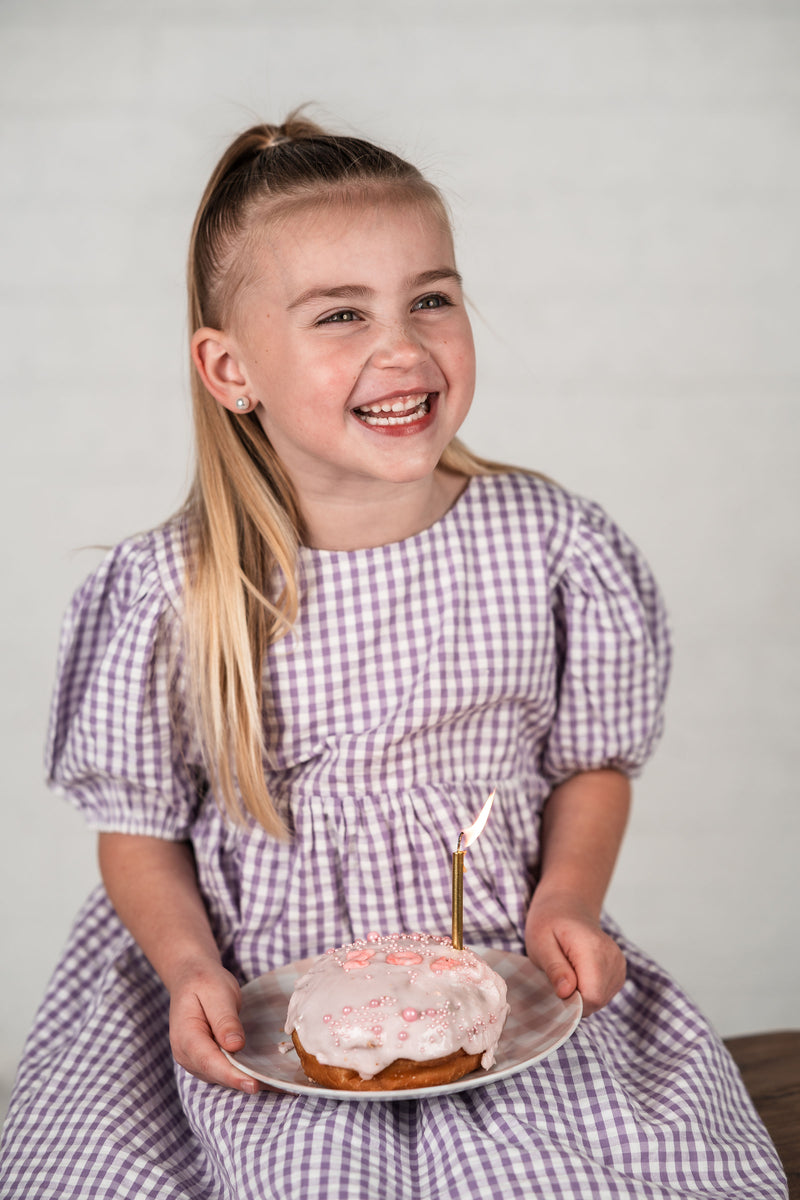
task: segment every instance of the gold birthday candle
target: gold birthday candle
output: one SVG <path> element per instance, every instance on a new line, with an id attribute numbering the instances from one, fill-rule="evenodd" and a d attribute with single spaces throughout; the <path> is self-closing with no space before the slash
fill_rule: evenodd
<path id="1" fill-rule="evenodd" d="M 459 833 L 456 849 L 452 857 L 452 947 L 459 950 L 463 949 L 463 886 L 464 854 L 468 846 L 474 842 L 483 830 L 487 822 L 495 795 L 496 789 L 490 794 L 475 822 L 469 827 Z"/>

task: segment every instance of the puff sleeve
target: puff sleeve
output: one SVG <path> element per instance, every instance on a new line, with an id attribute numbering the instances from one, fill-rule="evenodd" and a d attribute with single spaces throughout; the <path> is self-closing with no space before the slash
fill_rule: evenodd
<path id="1" fill-rule="evenodd" d="M 75 594 L 63 626 L 57 681 L 51 711 L 46 754 L 47 781 L 81 808 L 91 828 L 181 840 L 188 836 L 196 815 L 200 791 L 197 768 L 192 767 L 180 682 L 180 654 L 177 612 L 165 586 L 159 558 L 164 558 L 163 534 L 153 533 L 117 547 Z"/>
<path id="2" fill-rule="evenodd" d="M 637 774 L 657 742 L 663 726 L 663 708 L 671 657 L 668 623 L 663 603 L 649 567 L 637 549 L 598 505 L 580 499 L 552 598 L 556 632 L 558 701 L 556 715 L 544 751 L 543 772 L 552 786 L 580 771 L 610 766 L 632 776 Z"/>

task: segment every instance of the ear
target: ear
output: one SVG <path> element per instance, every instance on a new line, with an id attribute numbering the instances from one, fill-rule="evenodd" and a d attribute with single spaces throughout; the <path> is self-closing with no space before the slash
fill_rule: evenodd
<path id="1" fill-rule="evenodd" d="M 242 407 L 235 402 L 244 396 L 248 397 L 249 380 L 240 359 L 235 342 L 229 335 L 219 330 L 203 327 L 194 332 L 191 343 L 192 358 L 204 385 L 212 396 L 227 409 L 240 415 Z M 252 411 L 254 406 L 251 401 L 248 411 Z"/>

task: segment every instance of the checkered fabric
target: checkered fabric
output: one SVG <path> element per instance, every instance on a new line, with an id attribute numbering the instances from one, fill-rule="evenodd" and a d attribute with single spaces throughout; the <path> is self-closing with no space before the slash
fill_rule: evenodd
<path id="1" fill-rule="evenodd" d="M 499 789 L 491 820 L 470 854 L 465 889 L 465 942 L 521 952 L 524 916 L 537 875 L 539 815 L 552 785 L 579 770 L 610 765 L 635 774 L 658 736 L 668 662 L 665 620 L 652 578 L 638 553 L 599 508 L 532 477 L 512 475 L 474 479 L 449 513 L 433 527 L 401 543 L 353 552 L 300 551 L 301 614 L 293 634 L 272 648 L 265 666 L 266 777 L 294 838 L 279 845 L 259 829 L 235 830 L 219 815 L 185 713 L 178 638 L 185 541 L 180 521 L 124 544 L 111 554 L 75 597 L 65 628 L 48 748 L 51 779 L 83 809 L 92 827 L 193 841 L 203 893 L 227 964 L 244 980 L 374 930 L 449 930 L 450 857 L 458 830 L 471 822 L 494 784 Z M 100 890 L 88 899 L 52 981 L 26 1048 L 4 1134 L 0 1194 L 6 1200 L 93 1198 L 181 1200 L 430 1200 L 438 1197 L 651 1198 L 778 1198 L 786 1195 L 780 1165 L 731 1061 L 707 1023 L 672 980 L 608 924 L 628 955 L 629 981 L 607 1009 L 584 1020 L 567 1043 L 534 1067 L 488 1087 L 422 1100 L 360 1103 L 266 1093 L 251 1097 L 202 1083 L 172 1064 L 167 1037 L 168 996 Z"/>

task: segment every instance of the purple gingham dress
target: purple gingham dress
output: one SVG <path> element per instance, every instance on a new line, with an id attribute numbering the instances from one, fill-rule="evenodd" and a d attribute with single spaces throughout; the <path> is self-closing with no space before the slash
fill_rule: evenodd
<path id="1" fill-rule="evenodd" d="M 78 592 L 66 624 L 48 748 L 52 779 L 81 806 L 93 828 L 193 841 L 203 893 L 225 961 L 242 980 L 374 930 L 449 930 L 449 860 L 457 831 L 471 821 L 494 783 L 500 788 L 489 826 L 471 851 L 465 942 L 521 952 L 524 916 L 536 878 L 540 812 L 552 785 L 579 770 L 608 764 L 634 773 L 657 738 L 669 655 L 664 618 L 651 576 L 636 551 L 599 508 L 533 477 L 511 475 L 475 478 L 452 509 L 435 526 L 401 543 L 349 553 L 301 550 L 299 566 L 302 605 L 295 631 L 271 649 L 264 674 L 269 786 L 294 835 L 287 845 L 225 823 L 214 803 L 184 711 L 177 643 L 185 544 L 179 520 L 117 548 Z M 27 1045 L 6 1126 L 0 1183 L 3 1200 L 88 1197 L 177 1200 L 348 1200 L 513 1197 L 682 1197 L 777 1198 L 786 1195 L 780 1165 L 729 1058 L 706 1022 L 672 980 L 609 924 L 628 955 L 629 977 L 621 993 L 541 1064 L 494 1085 L 427 1100 L 356 1102 L 265 1093 L 252 1097 L 202 1083 L 173 1065 L 167 1037 L 168 996 L 100 889 L 80 913 Z"/>

